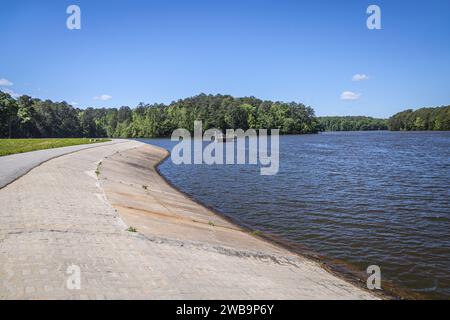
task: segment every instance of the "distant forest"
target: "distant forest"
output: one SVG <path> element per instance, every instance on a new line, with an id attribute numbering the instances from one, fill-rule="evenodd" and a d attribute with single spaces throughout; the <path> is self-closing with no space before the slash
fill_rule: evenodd
<path id="1" fill-rule="evenodd" d="M 415 130 L 429 130 L 446 131 L 450 130 L 450 106 L 441 106 L 443 107 L 429 108 L 422 108 L 415 111 L 410 109 L 396 114 L 389 119 L 389 126 L 391 130 L 396 131 L 404 130 L 408 131 Z"/>
<path id="2" fill-rule="evenodd" d="M 330 116 L 326 117 L 320 117 L 318 118 L 320 130 L 323 131 L 356 131 L 379 130 L 388 130 L 388 120 L 362 116 Z"/>
<path id="3" fill-rule="evenodd" d="M 240 128 L 246 130 L 250 128 L 257 129 L 263 128 L 272 129 L 280 129 L 281 134 L 294 134 L 317 133 L 319 129 L 313 108 L 294 102 L 289 103 L 265 101 L 253 97 L 237 98 L 227 95 L 208 95 L 202 94 L 173 102 L 169 105 L 159 104 L 150 105 L 141 103 L 134 109 L 125 106 L 118 109 L 114 108 L 95 108 L 77 109 L 65 102 L 54 102 L 47 100 L 34 99 L 28 96 L 22 96 L 14 99 L 8 94 L 0 91 L 0 138 L 26 138 L 87 137 L 147 138 L 158 137 L 169 137 L 176 128 L 184 128 L 193 131 L 194 120 L 203 120 L 203 131 L 210 128 L 231 129 Z"/>
<path id="4" fill-rule="evenodd" d="M 135 109 L 125 106 L 118 108 L 90 108 L 82 109 L 76 108 L 65 102 L 54 102 L 50 100 L 41 100 L 24 95 L 14 99 L 7 93 L 0 91 L 0 138 L 42 138 L 87 137 L 140 138 L 169 137 L 176 128 L 185 128 L 193 132 L 194 120 L 203 120 L 203 130 L 211 128 L 227 129 L 231 128 L 236 129 L 280 129 L 281 134 L 300 134 L 315 133 L 323 131 L 387 130 L 450 130 L 450 106 L 437 108 L 425 108 L 415 111 L 407 110 L 395 115 L 388 120 L 368 117 L 316 117 L 313 109 L 300 103 L 292 102 L 288 103 L 263 100 L 252 97 L 237 98 L 227 95 L 208 95 L 202 94 L 173 102 L 168 105 L 162 104 L 139 104 Z"/>

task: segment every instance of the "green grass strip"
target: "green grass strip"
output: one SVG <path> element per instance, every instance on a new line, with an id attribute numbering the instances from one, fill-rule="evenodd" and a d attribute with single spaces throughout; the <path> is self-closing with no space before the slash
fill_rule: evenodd
<path id="1" fill-rule="evenodd" d="M 0 156 L 4 156 L 8 155 L 40 150 L 56 148 L 77 145 L 98 143 L 110 141 L 112 140 L 108 139 L 100 139 L 78 138 L 64 138 L 62 139 L 57 138 L 53 139 L 0 139 Z"/>

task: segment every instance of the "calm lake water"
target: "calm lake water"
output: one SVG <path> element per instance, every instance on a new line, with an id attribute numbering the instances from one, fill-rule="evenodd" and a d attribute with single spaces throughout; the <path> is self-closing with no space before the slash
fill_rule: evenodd
<path id="1" fill-rule="evenodd" d="M 161 173 L 176 186 L 204 203 L 212 206 L 243 224 L 291 243 L 295 243 L 327 257 L 343 261 L 364 272 L 369 265 L 380 265 L 382 277 L 405 289 L 422 294 L 429 298 L 450 298 L 450 132 L 352 132 L 294 136 L 284 136 L 280 138 L 280 172 L 274 176 L 261 176 L 257 165 L 183 165 L 179 166 L 172 164 L 170 158 L 160 166 Z M 174 143 L 167 139 L 142 140 L 170 150 Z"/>

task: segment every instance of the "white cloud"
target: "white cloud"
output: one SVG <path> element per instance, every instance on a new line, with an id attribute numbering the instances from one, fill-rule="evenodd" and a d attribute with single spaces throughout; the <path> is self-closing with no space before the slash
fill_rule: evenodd
<path id="1" fill-rule="evenodd" d="M 107 101 L 112 99 L 112 96 L 105 94 L 102 95 L 94 97 L 94 100 Z"/>
<path id="2" fill-rule="evenodd" d="M 79 105 L 78 104 L 77 102 L 70 102 L 70 105 L 75 106 Z"/>
<path id="3" fill-rule="evenodd" d="M 350 91 L 344 91 L 343 93 L 342 91 L 341 97 L 340 95 L 341 100 L 358 100 L 361 96 L 361 94 L 352 92 Z"/>
<path id="4" fill-rule="evenodd" d="M 352 81 L 359 81 L 368 80 L 369 78 L 370 77 L 365 74 L 355 74 L 354 76 L 353 74 Z"/>
<path id="5" fill-rule="evenodd" d="M 17 93 L 12 90 L 5 88 L 0 88 L 0 91 L 2 91 L 8 94 L 13 98 L 15 99 L 21 96 Z"/>
<path id="6" fill-rule="evenodd" d="M 0 78 L 0 86 L 13 86 L 13 83 L 10 81 L 6 79 L 2 78 L 1 80 Z"/>

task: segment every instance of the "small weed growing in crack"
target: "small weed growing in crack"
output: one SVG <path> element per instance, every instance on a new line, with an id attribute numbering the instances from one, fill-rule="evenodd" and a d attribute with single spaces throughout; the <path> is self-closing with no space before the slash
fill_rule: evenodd
<path id="1" fill-rule="evenodd" d="M 257 230 L 255 230 L 250 233 L 254 236 L 260 236 L 261 235 L 261 231 Z"/>
<path id="2" fill-rule="evenodd" d="M 100 167 L 102 164 L 102 162 L 99 162 L 96 169 L 95 173 L 98 177 L 100 174 Z"/>
<path id="3" fill-rule="evenodd" d="M 215 226 L 216 225 L 212 222 L 210 221 L 207 223 L 211 226 Z"/>
<path id="4" fill-rule="evenodd" d="M 146 190 L 148 189 L 148 186 L 146 185 L 142 185 L 142 188 Z"/>
<path id="5" fill-rule="evenodd" d="M 130 227 L 126 229 L 126 231 L 134 233 L 137 232 L 137 229 L 131 226 Z"/>

